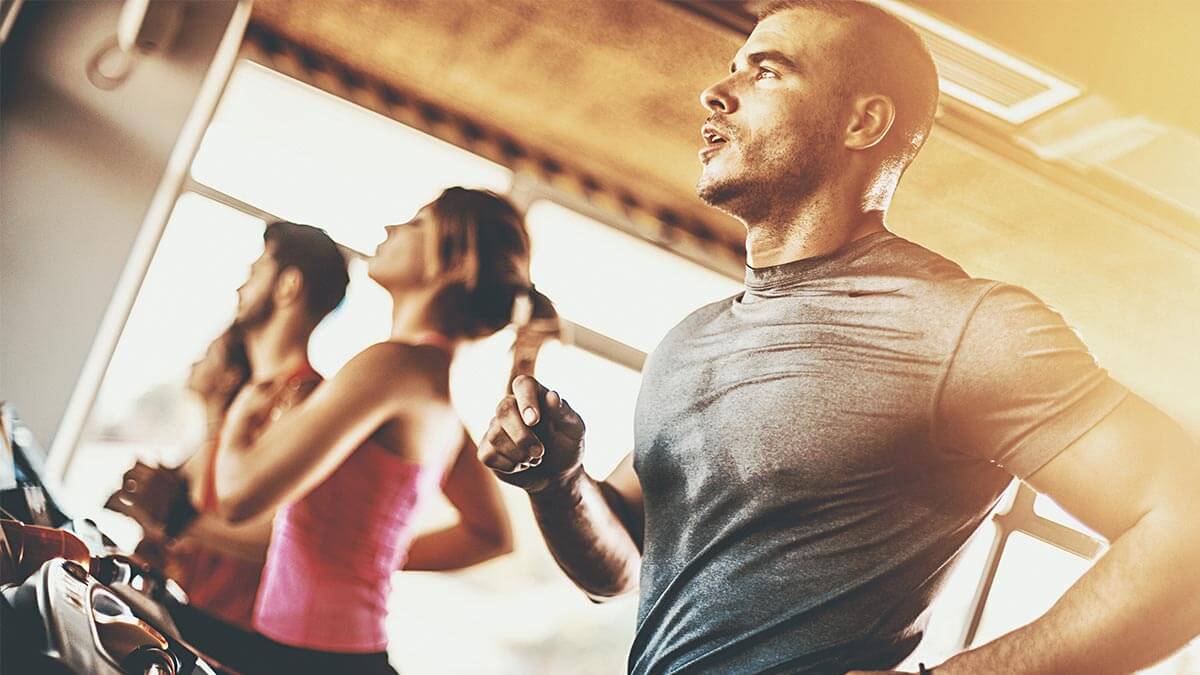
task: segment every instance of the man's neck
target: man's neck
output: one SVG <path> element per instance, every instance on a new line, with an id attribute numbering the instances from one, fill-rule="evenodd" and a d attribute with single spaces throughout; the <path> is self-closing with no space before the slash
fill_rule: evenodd
<path id="1" fill-rule="evenodd" d="M 245 340 L 247 353 L 252 373 L 251 382 L 266 382 L 287 376 L 308 364 L 308 343 L 312 329 L 306 325 L 301 325 L 296 321 L 289 321 L 281 317 L 274 317 L 260 327 L 247 331 Z"/>
<path id="2" fill-rule="evenodd" d="M 885 229 L 883 210 L 865 210 L 862 204 L 850 200 L 833 198 L 828 195 L 817 195 L 803 203 L 775 211 L 754 222 L 747 222 L 747 264 L 754 268 L 770 267 L 790 262 L 831 254 L 855 240 Z"/>

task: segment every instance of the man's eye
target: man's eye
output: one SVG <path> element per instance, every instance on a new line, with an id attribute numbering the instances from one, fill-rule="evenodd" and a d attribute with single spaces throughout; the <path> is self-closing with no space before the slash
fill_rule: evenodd
<path id="1" fill-rule="evenodd" d="M 756 73 L 755 80 L 770 79 L 778 79 L 779 75 L 773 71 L 765 69 L 761 69 Z"/>

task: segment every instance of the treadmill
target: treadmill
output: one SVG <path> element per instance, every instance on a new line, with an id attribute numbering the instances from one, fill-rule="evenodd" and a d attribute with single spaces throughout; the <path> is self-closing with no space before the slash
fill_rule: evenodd
<path id="1" fill-rule="evenodd" d="M 116 552 L 114 544 L 89 520 L 72 520 L 62 510 L 42 479 L 45 455 L 9 404 L 0 404 L 0 671 L 6 675 L 237 675 L 189 646 L 180 636 L 163 603 L 170 602 L 168 582 L 160 574 Z"/>

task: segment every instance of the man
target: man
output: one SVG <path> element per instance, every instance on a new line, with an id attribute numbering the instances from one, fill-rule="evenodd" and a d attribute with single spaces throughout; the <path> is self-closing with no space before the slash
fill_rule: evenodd
<path id="1" fill-rule="evenodd" d="M 263 254 L 251 265 L 249 278 L 238 290 L 238 308 L 231 333 L 242 337 L 251 377 L 225 403 L 229 410 L 211 431 L 210 443 L 178 472 L 139 465 L 126 474 L 123 488 L 109 503 L 141 520 L 151 542 L 169 539 L 171 568 L 189 595 L 190 605 L 172 612 L 185 638 L 211 655 L 233 666 L 258 643 L 252 635 L 251 617 L 271 529 L 272 513 L 233 526 L 214 514 L 217 435 L 234 431 L 257 438 L 285 410 L 302 401 L 320 380 L 308 361 L 308 344 L 315 327 L 343 300 L 348 283 L 347 262 L 333 241 L 318 227 L 276 221 L 265 228 Z"/>
<path id="2" fill-rule="evenodd" d="M 632 673 L 836 672 L 893 668 L 919 644 L 927 608 L 953 561 L 1014 475 L 1044 492 L 1113 542 L 1107 553 L 1041 620 L 933 668 L 937 674 L 1131 671 L 1167 655 L 1200 631 L 1200 518 L 1200 453 L 1177 425 L 1109 378 L 1059 316 L 1023 289 L 968 277 L 956 264 L 886 231 L 883 218 L 899 180 L 930 131 L 937 95 L 936 69 L 916 33 L 871 4 L 819 1 L 770 3 L 725 77 L 701 95 L 708 112 L 698 195 L 746 224 L 746 292 L 696 311 L 667 335 L 647 362 L 637 406 L 634 452 L 602 483 L 581 471 L 584 423 L 559 394 L 526 377 L 515 382 L 480 446 L 481 458 L 501 479 L 525 489 L 550 549 L 565 572 L 595 600 L 641 586 L 638 625 L 628 664 Z"/>

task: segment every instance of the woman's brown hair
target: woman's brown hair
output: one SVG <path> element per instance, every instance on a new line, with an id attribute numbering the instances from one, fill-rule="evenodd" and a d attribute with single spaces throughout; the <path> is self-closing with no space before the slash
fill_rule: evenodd
<path id="1" fill-rule="evenodd" d="M 559 337 L 561 332 L 559 319 L 553 303 L 533 286 L 530 277 L 530 242 L 522 214 L 505 198 L 489 191 L 453 187 L 445 190 L 431 205 L 436 234 L 433 253 L 440 272 L 447 274 L 451 280 L 436 297 L 434 304 L 439 328 L 451 337 L 474 339 L 489 336 L 511 324 L 517 329 L 513 365 L 509 380 L 521 374 L 532 374 L 540 346 L 548 339 Z"/>

